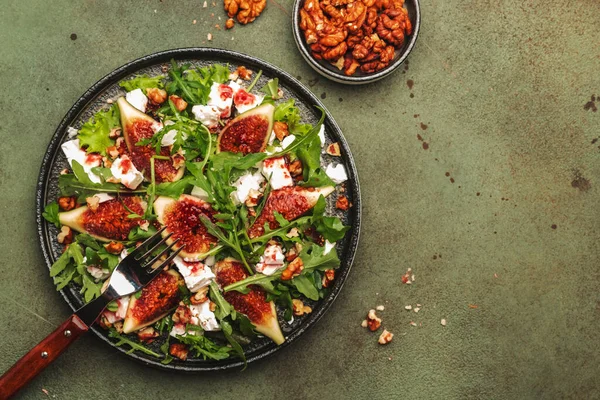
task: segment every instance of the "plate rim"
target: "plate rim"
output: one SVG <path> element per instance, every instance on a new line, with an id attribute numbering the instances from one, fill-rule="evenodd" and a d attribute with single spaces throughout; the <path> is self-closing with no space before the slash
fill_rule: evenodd
<path id="1" fill-rule="evenodd" d="M 248 364 L 265 358 L 295 342 L 298 338 L 317 323 L 329 309 L 339 294 L 350 272 L 355 257 L 360 236 L 362 209 L 360 186 L 356 165 L 348 144 L 339 126 L 323 103 L 303 84 L 284 70 L 259 58 L 235 51 L 216 48 L 200 47 L 185 47 L 155 52 L 138 58 L 123 64 L 101 78 L 87 89 L 72 105 L 56 128 L 46 149 L 39 172 L 35 198 L 37 234 L 38 240 L 46 266 L 50 268 L 54 261 L 48 231 L 49 224 L 42 216 L 47 200 L 47 191 L 50 184 L 50 175 L 68 126 L 109 86 L 131 74 L 144 68 L 161 63 L 167 63 L 172 59 L 177 61 L 188 60 L 210 60 L 229 59 L 243 65 L 246 63 L 258 65 L 272 76 L 283 78 L 296 94 L 309 99 L 324 110 L 326 115 L 325 123 L 332 135 L 341 146 L 347 162 L 349 180 L 352 184 L 353 206 L 351 210 L 353 223 L 342 259 L 343 274 L 337 278 L 330 294 L 324 299 L 315 313 L 311 314 L 307 320 L 288 336 L 281 346 L 272 345 L 247 358 Z M 202 372 L 230 370 L 243 367 L 243 361 L 234 359 L 230 362 L 214 365 L 205 365 L 187 362 L 180 364 L 175 363 L 165 364 L 139 353 L 125 354 L 129 350 L 122 347 L 115 346 L 96 324 L 89 328 L 99 339 L 126 356 L 145 365 L 164 370 L 195 373 Z M 72 298 L 67 286 L 59 292 L 69 307 L 74 311 L 79 307 Z"/>

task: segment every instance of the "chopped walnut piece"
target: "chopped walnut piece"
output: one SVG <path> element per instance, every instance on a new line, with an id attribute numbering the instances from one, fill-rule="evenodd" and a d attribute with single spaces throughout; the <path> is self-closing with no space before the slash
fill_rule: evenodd
<path id="1" fill-rule="evenodd" d="M 378 305 L 376 308 L 377 311 L 384 311 L 385 308 L 384 305 Z"/>
<path id="2" fill-rule="evenodd" d="M 58 202 L 59 207 L 64 211 L 69 211 L 75 208 L 76 206 L 76 198 L 74 197 L 59 197 Z"/>
<path id="3" fill-rule="evenodd" d="M 86 202 L 88 207 L 92 212 L 96 212 L 98 210 L 100 202 L 100 198 L 96 196 L 86 197 Z"/>
<path id="4" fill-rule="evenodd" d="M 114 160 L 115 159 L 119 156 L 119 151 L 117 147 L 115 146 L 111 146 L 106 148 L 107 153 L 110 157 L 110 158 Z"/>
<path id="5" fill-rule="evenodd" d="M 327 154 L 334 156 L 341 156 L 341 153 L 339 143 L 336 142 L 329 145 L 328 145 L 326 150 Z"/>
<path id="6" fill-rule="evenodd" d="M 305 314 L 308 314 L 312 312 L 312 308 L 308 306 L 304 305 L 304 303 L 299 299 L 294 299 L 292 300 L 293 308 L 293 312 L 295 316 L 301 316 Z"/>
<path id="7" fill-rule="evenodd" d="M 184 99 L 176 95 L 172 95 L 168 97 L 174 104 L 176 109 L 179 111 L 183 111 L 187 108 L 188 104 Z"/>
<path id="8" fill-rule="evenodd" d="M 378 341 L 379 344 L 384 345 L 389 343 L 392 341 L 394 334 L 384 329 L 379 338 Z"/>
<path id="9" fill-rule="evenodd" d="M 208 286 L 201 289 L 190 297 L 190 303 L 196 305 L 203 303 L 208 300 L 207 294 L 208 292 L 209 287 Z"/>
<path id="10" fill-rule="evenodd" d="M 344 211 L 349 209 L 351 206 L 351 204 L 346 196 L 342 195 L 340 195 L 337 200 L 336 203 L 336 208 L 337 208 Z"/>
<path id="11" fill-rule="evenodd" d="M 304 268 L 302 258 L 298 257 L 293 260 L 293 261 L 289 263 L 286 269 L 282 272 L 281 279 L 284 280 L 290 280 L 294 277 L 299 275 Z"/>
<path id="12" fill-rule="evenodd" d="M 60 171 L 60 175 L 65 175 L 69 173 L 69 170 L 66 168 L 65 168 Z"/>
<path id="13" fill-rule="evenodd" d="M 57 235 L 57 239 L 58 243 L 67 245 L 73 242 L 73 232 L 70 227 L 66 226 L 62 226 L 61 228 L 61 232 Z"/>
<path id="14" fill-rule="evenodd" d="M 121 128 L 112 128 L 109 134 L 109 137 L 112 139 L 116 139 L 121 136 L 122 132 Z"/>
<path id="15" fill-rule="evenodd" d="M 178 323 L 186 324 L 190 322 L 192 316 L 191 311 L 188 306 L 184 305 L 186 304 L 182 302 L 181 301 L 178 307 L 175 311 L 172 317 L 173 322 Z"/>
<path id="16" fill-rule="evenodd" d="M 216 303 L 215 303 L 211 301 L 209 305 L 209 308 L 211 312 L 214 312 L 216 309 Z"/>
<path id="17" fill-rule="evenodd" d="M 151 102 L 157 105 L 163 104 L 166 101 L 167 97 L 167 93 L 165 90 L 157 88 L 147 88 L 146 91 L 148 97 Z"/>
<path id="18" fill-rule="evenodd" d="M 231 29 L 233 28 L 235 23 L 233 19 L 231 18 L 230 18 L 226 21 L 225 26 L 226 29 Z"/>
<path id="19" fill-rule="evenodd" d="M 243 66 L 238 66 L 238 68 L 236 70 L 237 73 L 239 78 L 240 78 L 247 81 L 251 79 L 253 72 L 245 67 Z"/>
<path id="20" fill-rule="evenodd" d="M 159 336 L 159 333 L 155 331 L 153 327 L 149 326 L 140 330 L 137 332 L 137 336 L 140 341 L 148 343 L 152 342 L 155 338 Z"/>
<path id="21" fill-rule="evenodd" d="M 376 331 L 381 325 L 382 320 L 379 317 L 378 318 L 374 309 L 371 309 L 368 314 L 367 317 L 367 323 L 369 330 L 374 331 Z"/>
<path id="22" fill-rule="evenodd" d="M 278 121 L 275 121 L 273 125 L 273 130 L 278 140 L 281 141 L 287 136 L 289 135 L 289 131 L 287 123 Z"/>
<path id="23" fill-rule="evenodd" d="M 325 270 L 322 280 L 322 286 L 326 288 L 330 286 L 331 282 L 333 282 L 333 281 L 335 277 L 335 270 L 331 269 L 326 269 L 328 270 Z"/>
<path id="24" fill-rule="evenodd" d="M 290 230 L 286 235 L 286 237 L 290 238 L 299 237 L 299 230 L 295 227 L 291 229 Z"/>
<path id="25" fill-rule="evenodd" d="M 290 262 L 297 258 L 299 254 L 294 247 L 291 247 L 287 252 L 285 256 L 286 261 Z"/>
<path id="26" fill-rule="evenodd" d="M 368 322 L 366 319 L 362 321 L 361 326 L 361 327 L 366 328 L 368 327 Z"/>
<path id="27" fill-rule="evenodd" d="M 258 190 L 251 188 L 248 193 L 248 197 L 245 203 L 247 207 L 255 207 L 257 206 L 259 201 L 262 196 L 262 192 L 261 194 Z"/>
<path id="28" fill-rule="evenodd" d="M 182 149 L 180 148 L 178 152 L 174 154 L 171 156 L 172 160 L 172 164 L 174 168 L 178 169 L 184 166 L 185 164 L 185 156 L 180 152 Z"/>
<path id="29" fill-rule="evenodd" d="M 303 167 L 302 162 L 298 159 L 297 159 L 290 163 L 290 164 L 288 168 L 292 177 L 297 177 L 303 174 Z"/>
<path id="30" fill-rule="evenodd" d="M 104 245 L 105 249 L 110 253 L 115 255 L 120 254 L 123 250 L 124 246 L 122 243 L 113 241 L 108 244 Z"/>
<path id="31" fill-rule="evenodd" d="M 441 319 L 441 325 L 445 327 L 446 325 L 447 327 L 447 320 L 445 319 Z"/>
<path id="32" fill-rule="evenodd" d="M 169 354 L 183 361 L 187 360 L 188 350 L 187 346 L 181 343 L 171 343 L 169 349 Z"/>

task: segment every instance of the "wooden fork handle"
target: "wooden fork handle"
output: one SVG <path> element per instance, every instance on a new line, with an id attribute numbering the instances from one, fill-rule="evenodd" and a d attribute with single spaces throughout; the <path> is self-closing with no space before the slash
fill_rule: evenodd
<path id="1" fill-rule="evenodd" d="M 70 317 L 60 326 L 37 345 L 13 365 L 0 379 L 0 400 L 8 399 L 28 383 L 52 362 L 71 344 L 84 333 L 88 331 L 89 327 L 75 314 Z"/>

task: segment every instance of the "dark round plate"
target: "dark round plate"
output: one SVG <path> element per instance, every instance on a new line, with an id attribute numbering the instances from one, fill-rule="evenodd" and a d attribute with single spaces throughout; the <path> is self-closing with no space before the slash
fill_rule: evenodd
<path id="1" fill-rule="evenodd" d="M 42 218 L 44 206 L 58 197 L 58 187 L 57 182 L 60 171 L 68 165 L 59 147 L 67 138 L 68 127 L 78 128 L 101 108 L 106 108 L 108 99 L 114 100 L 125 93 L 118 85 L 119 81 L 140 73 L 154 75 L 162 73 L 161 68 L 173 59 L 180 63 L 190 63 L 194 65 L 208 65 L 216 63 L 228 63 L 233 70 L 239 65 L 243 65 L 255 71 L 262 70 L 263 74 L 256 86 L 261 88 L 269 79 L 277 78 L 286 98 L 294 98 L 305 122 L 316 123 L 321 113 L 314 106 L 325 107 L 308 89 L 286 72 L 268 63 L 250 56 L 226 50 L 205 48 L 186 48 L 160 52 L 138 59 L 118 68 L 98 81 L 79 98 L 68 112 L 56 130 L 48 147 L 41 166 L 36 195 L 36 216 L 41 247 L 48 269 L 63 251 L 56 240 L 57 229 Z M 295 320 L 292 324 L 288 324 L 280 317 L 281 328 L 287 339 L 283 345 L 277 346 L 266 338 L 257 339 L 245 348 L 248 363 L 259 360 L 291 344 L 319 320 L 331 305 L 339 293 L 349 273 L 355 254 L 359 238 L 361 214 L 361 202 L 358 178 L 353 157 L 340 129 L 328 111 L 325 121 L 326 142 L 339 142 L 343 157 L 332 157 L 323 153 L 324 162 L 343 162 L 348 174 L 345 194 L 354 205 L 349 211 L 341 214 L 335 207 L 336 193 L 328 197 L 328 213 L 341 215 L 344 223 L 352 227 L 336 248 L 342 261 L 329 296 L 311 305 L 314 311 L 307 316 Z M 163 369 L 191 372 L 222 370 L 242 367 L 242 361 L 236 358 L 218 361 L 201 359 L 175 360 L 167 365 L 160 364 L 160 360 L 142 353 L 133 353 L 128 356 L 147 365 Z M 70 285 L 60 292 L 68 304 L 74 311 L 84 304 L 78 287 Z M 106 331 L 94 325 L 91 329 L 100 339 L 125 354 L 128 349 L 124 347 L 116 347 L 108 336 Z M 161 343 L 159 339 L 147 347 L 157 350 Z"/>

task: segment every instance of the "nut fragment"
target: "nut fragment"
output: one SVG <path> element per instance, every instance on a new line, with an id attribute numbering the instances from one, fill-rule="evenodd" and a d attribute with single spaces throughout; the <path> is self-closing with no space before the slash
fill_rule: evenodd
<path id="1" fill-rule="evenodd" d="M 231 18 L 230 18 L 226 21 L 225 26 L 226 29 L 231 29 L 233 28 L 235 23 L 233 19 Z"/>
<path id="2" fill-rule="evenodd" d="M 180 97 L 176 95 L 172 95 L 168 97 L 174 104 L 176 109 L 179 111 L 183 111 L 187 108 L 188 104 L 185 100 Z"/>
<path id="3" fill-rule="evenodd" d="M 121 136 L 122 132 L 121 128 L 112 128 L 109 134 L 109 136 L 111 139 L 115 139 Z"/>
<path id="4" fill-rule="evenodd" d="M 66 168 L 65 168 L 60 171 L 60 175 L 65 175 L 69 173 L 69 170 Z"/>
<path id="5" fill-rule="evenodd" d="M 299 275 L 304 268 L 302 258 L 298 257 L 293 260 L 293 261 L 289 263 L 286 269 L 282 272 L 281 279 L 284 280 L 290 280 L 294 277 Z"/>
<path id="6" fill-rule="evenodd" d="M 73 232 L 70 227 L 66 226 L 62 226 L 61 228 L 61 232 L 57 235 L 57 239 L 58 243 L 67 245 L 73 242 Z"/>
<path id="7" fill-rule="evenodd" d="M 76 206 L 76 198 L 74 197 L 59 197 L 58 202 L 59 207 L 64 211 L 69 211 L 75 208 Z"/>
<path id="8" fill-rule="evenodd" d="M 105 249 L 110 253 L 115 255 L 120 254 L 123 250 L 124 246 L 122 243 L 113 241 L 108 244 L 104 245 Z"/>
<path id="9" fill-rule="evenodd" d="M 287 123 L 278 121 L 275 121 L 273 125 L 273 130 L 278 140 L 281 141 L 287 136 L 289 135 L 289 129 Z"/>
<path id="10" fill-rule="evenodd" d="M 331 269 L 326 269 L 328 270 L 325 270 L 322 280 L 322 286 L 325 288 L 329 287 L 331 283 L 334 280 L 335 276 L 335 270 Z"/>
<path id="11" fill-rule="evenodd" d="M 366 319 L 362 321 L 361 326 L 361 327 L 366 328 L 368 327 L 368 322 Z"/>
<path id="12" fill-rule="evenodd" d="M 445 319 L 441 319 L 441 325 L 443 326 L 447 326 L 447 320 Z"/>
<path id="13" fill-rule="evenodd" d="M 251 79 L 253 72 L 245 67 L 246 66 L 238 66 L 236 70 L 237 73 L 239 78 L 247 81 Z"/>
<path id="14" fill-rule="evenodd" d="M 190 303 L 196 305 L 203 303 L 208 300 L 207 294 L 209 289 L 207 285 L 206 287 L 205 287 L 201 289 L 190 297 Z"/>
<path id="15" fill-rule="evenodd" d="M 155 104 L 158 105 L 162 104 L 166 101 L 167 97 L 167 93 L 165 90 L 157 88 L 148 88 L 147 90 L 146 88 L 147 95 L 150 101 Z"/>
<path id="16" fill-rule="evenodd" d="M 171 343 L 169 349 L 169 354 L 183 361 L 187 359 L 188 354 L 188 350 L 187 346 L 181 343 Z"/>
<path id="17" fill-rule="evenodd" d="M 377 311 L 384 311 L 385 308 L 384 305 L 378 305 L 376 308 Z"/>
<path id="18" fill-rule="evenodd" d="M 392 340 L 394 335 L 390 332 L 385 329 L 384 330 L 379 337 L 378 342 L 379 344 L 384 345 L 390 343 Z"/>
<path id="19" fill-rule="evenodd" d="M 349 209 L 351 206 L 351 204 L 346 196 L 342 195 L 340 195 L 337 200 L 336 203 L 336 208 L 337 208 L 344 211 Z"/>
<path id="20" fill-rule="evenodd" d="M 334 156 L 340 156 L 341 154 L 339 143 L 336 142 L 329 145 L 328 145 L 326 150 L 327 154 Z"/>
<path id="21" fill-rule="evenodd" d="M 100 202 L 100 198 L 96 196 L 86 197 L 86 202 L 88 207 L 92 212 L 96 212 L 98 210 Z"/>
<path id="22" fill-rule="evenodd" d="M 288 168 L 292 177 L 299 177 L 303 172 L 303 167 L 302 162 L 298 159 L 297 159 L 290 163 L 289 167 Z"/>
<path id="23" fill-rule="evenodd" d="M 140 341 L 148 343 L 152 342 L 155 338 L 159 336 L 159 333 L 155 331 L 153 327 L 149 326 L 140 330 L 137 332 L 137 336 Z"/>
<path id="24" fill-rule="evenodd" d="M 312 312 L 312 308 L 308 306 L 304 305 L 304 303 L 299 299 L 294 299 L 292 300 L 293 308 L 293 312 L 295 316 L 300 316 L 306 314 L 308 314 Z"/>
<path id="25" fill-rule="evenodd" d="M 114 160 L 115 159 L 119 156 L 119 151 L 116 146 L 111 146 L 106 148 L 107 153 L 110 157 L 110 158 Z"/>
<path id="26" fill-rule="evenodd" d="M 376 331 L 381 325 L 382 320 L 379 317 L 378 318 L 374 309 L 371 309 L 368 314 L 367 317 L 367 324 L 370 331 Z"/>

